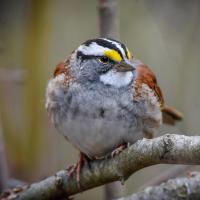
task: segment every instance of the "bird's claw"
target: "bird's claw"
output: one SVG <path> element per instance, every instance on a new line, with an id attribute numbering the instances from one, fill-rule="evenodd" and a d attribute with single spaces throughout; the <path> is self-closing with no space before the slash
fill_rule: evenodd
<path id="1" fill-rule="evenodd" d="M 78 162 L 74 165 L 70 166 L 67 168 L 68 176 L 69 177 L 71 177 L 75 172 L 76 176 L 76 181 L 79 189 L 81 189 L 80 180 L 80 175 L 81 169 L 87 162 L 88 164 L 88 160 L 85 154 L 81 153 L 80 154 L 80 158 Z"/>
<path id="2" fill-rule="evenodd" d="M 125 149 L 129 146 L 128 143 L 125 143 L 118 146 L 118 147 L 111 152 L 111 156 L 112 158 L 117 155 L 119 154 Z"/>

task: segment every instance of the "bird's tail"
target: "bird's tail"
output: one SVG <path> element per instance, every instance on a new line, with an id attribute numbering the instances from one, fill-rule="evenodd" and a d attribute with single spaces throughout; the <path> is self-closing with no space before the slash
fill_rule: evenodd
<path id="1" fill-rule="evenodd" d="M 162 109 L 163 119 L 163 123 L 171 125 L 176 125 L 174 124 L 178 121 L 181 121 L 183 118 L 183 114 L 175 109 L 176 108 L 171 107 L 167 105 L 163 105 L 165 106 Z"/>

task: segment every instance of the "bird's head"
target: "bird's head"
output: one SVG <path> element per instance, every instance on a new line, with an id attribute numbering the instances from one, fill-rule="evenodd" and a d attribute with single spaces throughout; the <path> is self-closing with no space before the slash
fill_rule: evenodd
<path id="1" fill-rule="evenodd" d="M 72 55 L 68 61 L 71 69 L 73 72 L 75 79 L 82 83 L 82 84 L 87 83 L 101 83 L 107 86 L 112 86 L 118 88 L 127 86 L 131 83 L 135 73 L 135 66 L 132 60 L 132 54 L 125 45 L 118 41 L 112 39 L 106 38 L 99 38 L 95 39 L 88 40 L 79 46 L 72 54 Z"/>

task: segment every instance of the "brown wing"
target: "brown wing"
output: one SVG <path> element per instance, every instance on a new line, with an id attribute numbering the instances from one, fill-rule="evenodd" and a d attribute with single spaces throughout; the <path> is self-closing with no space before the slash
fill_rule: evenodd
<path id="1" fill-rule="evenodd" d="M 63 73 L 65 73 L 66 69 L 66 63 L 62 62 L 58 64 L 57 63 L 55 70 L 54 71 L 54 75 L 53 73 L 54 77 L 55 77 L 60 74 Z"/>
<path id="2" fill-rule="evenodd" d="M 54 78 L 59 75 L 63 73 L 64 75 L 65 73 L 65 80 L 64 84 L 67 85 L 69 85 L 70 81 L 71 83 L 72 77 L 71 71 L 70 69 L 69 60 L 65 61 L 67 62 L 60 62 L 60 63 L 56 65 L 56 67 L 54 71 Z"/>
<path id="3" fill-rule="evenodd" d="M 159 102 L 162 108 L 163 104 L 164 106 L 164 101 L 162 93 L 157 83 L 157 82 L 156 78 L 154 74 L 150 69 L 149 67 L 141 63 L 136 67 L 137 76 L 135 82 L 138 88 L 142 86 L 142 84 L 144 84 L 148 85 L 150 89 L 152 89 L 157 97 Z"/>
<path id="4" fill-rule="evenodd" d="M 141 87 L 141 86 L 143 83 L 149 86 L 155 93 L 155 94 L 157 97 L 160 104 L 163 115 L 163 123 L 170 124 L 168 125 L 173 125 L 178 121 L 182 120 L 183 116 L 182 113 L 181 113 L 174 108 L 169 106 L 164 103 L 164 100 L 160 87 L 158 86 L 156 78 L 154 74 L 149 68 L 149 67 L 143 64 L 143 63 L 139 63 L 136 69 L 137 75 L 136 81 L 135 82 L 137 86 L 137 88 Z"/>

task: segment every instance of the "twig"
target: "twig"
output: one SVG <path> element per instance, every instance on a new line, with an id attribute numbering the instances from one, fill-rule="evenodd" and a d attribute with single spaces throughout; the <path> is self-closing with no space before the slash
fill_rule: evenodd
<path id="1" fill-rule="evenodd" d="M 136 193 L 128 197 L 117 199 L 120 200 L 156 200 L 160 199 L 165 200 L 192 200 L 199 200 L 200 198 L 200 173 L 196 172 L 193 172 L 189 177 L 179 178 L 169 180 L 165 183 L 162 183 L 161 185 L 153 187 L 149 187 L 144 190 L 144 191 Z"/>
<path id="2" fill-rule="evenodd" d="M 42 200 L 57 199 L 73 195 L 86 190 L 114 181 L 120 180 L 123 182 L 132 174 L 137 171 L 145 167 L 157 164 L 200 164 L 200 136 L 188 136 L 169 134 L 153 139 L 143 139 L 138 141 L 127 149 L 115 157 L 110 159 L 98 160 L 91 162 L 89 166 L 84 166 L 81 171 L 80 180 L 81 188 L 77 187 L 76 176 L 72 176 L 69 178 L 66 170 L 62 170 L 55 175 L 44 180 L 21 189 L 20 192 L 15 192 L 16 195 L 14 199 L 21 200 L 27 200 L 29 199 L 34 200 L 38 199 Z"/>
<path id="3" fill-rule="evenodd" d="M 105 37 L 118 38 L 119 36 L 119 21 L 118 14 L 117 1 L 115 0 L 98 0 L 99 21 L 100 27 L 100 35 L 101 37 Z"/>
<path id="4" fill-rule="evenodd" d="M 174 178 L 178 176 L 183 175 L 183 173 L 184 173 L 189 170 L 193 170 L 194 166 L 189 165 L 186 165 L 182 166 L 173 166 L 169 168 L 169 169 L 155 177 L 151 180 L 146 183 L 139 188 L 143 189 L 149 186 L 155 186 L 160 184 L 165 181 L 170 180 L 168 179 Z"/>

